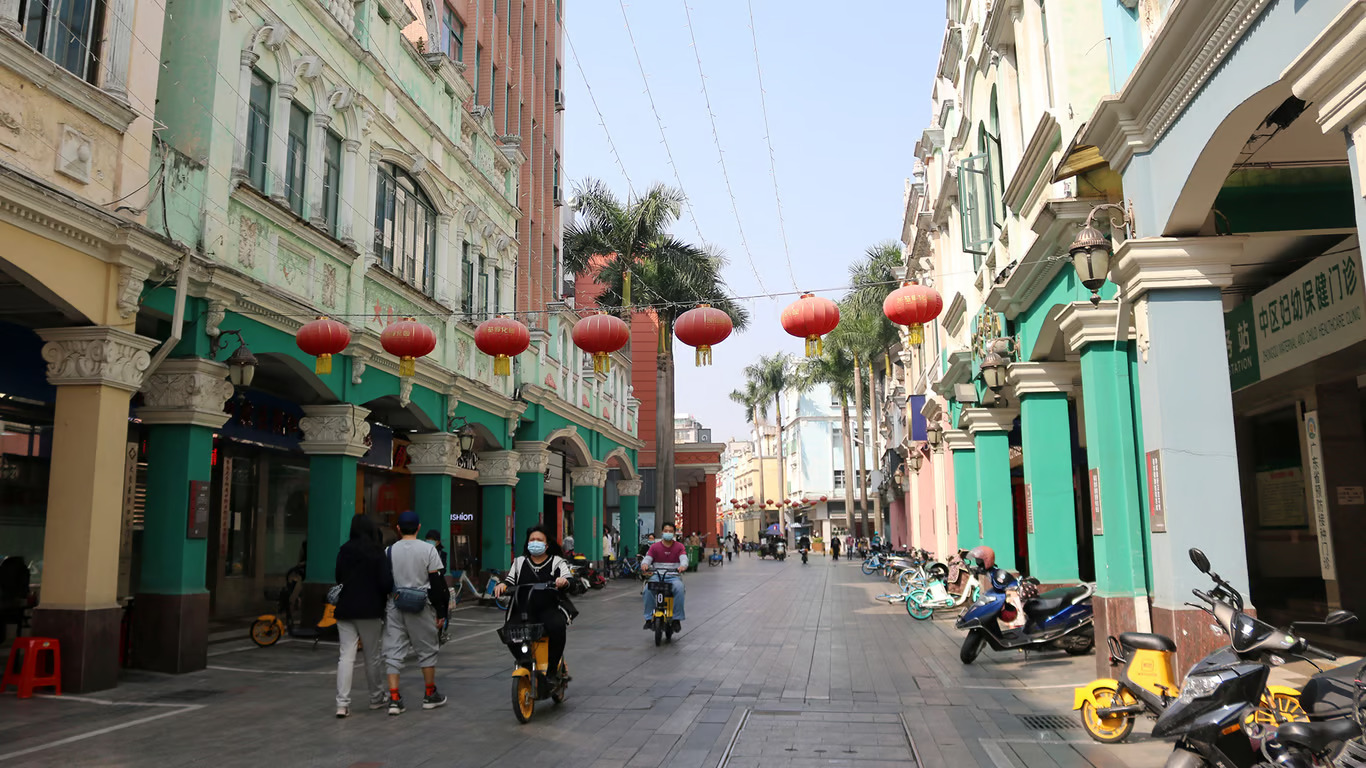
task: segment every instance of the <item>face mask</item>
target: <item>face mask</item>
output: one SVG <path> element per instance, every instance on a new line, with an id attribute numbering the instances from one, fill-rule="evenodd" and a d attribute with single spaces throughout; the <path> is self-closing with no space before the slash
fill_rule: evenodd
<path id="1" fill-rule="evenodd" d="M 665 541 L 672 541 L 676 535 L 671 532 L 665 532 L 661 535 Z"/>
<path id="2" fill-rule="evenodd" d="M 528 552 L 532 555 L 538 556 L 544 554 L 547 549 L 547 543 L 542 541 L 530 541 L 527 545 Z"/>

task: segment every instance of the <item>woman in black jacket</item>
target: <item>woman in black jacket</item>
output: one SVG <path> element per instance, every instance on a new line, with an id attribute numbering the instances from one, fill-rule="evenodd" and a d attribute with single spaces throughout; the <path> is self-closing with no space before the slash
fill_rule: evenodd
<path id="1" fill-rule="evenodd" d="M 358 640 L 362 647 L 370 710 L 386 707 L 388 699 L 387 679 L 384 673 L 381 643 L 382 627 L 387 597 L 393 590 L 393 579 L 389 563 L 380 544 L 380 533 L 372 521 L 362 513 L 352 517 L 349 540 L 341 546 L 337 556 L 335 578 L 342 591 L 336 602 L 334 615 L 337 620 L 340 640 L 340 652 L 337 675 L 336 717 L 343 718 L 350 714 L 350 694 Z"/>

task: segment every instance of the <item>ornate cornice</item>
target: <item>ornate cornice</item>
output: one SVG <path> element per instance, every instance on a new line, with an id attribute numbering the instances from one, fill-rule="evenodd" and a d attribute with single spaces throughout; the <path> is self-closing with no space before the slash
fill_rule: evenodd
<path id="1" fill-rule="evenodd" d="M 1087 344 L 1113 342 L 1117 340 L 1117 325 L 1120 321 L 1120 307 L 1118 301 L 1102 301 L 1097 307 L 1088 302 L 1082 301 L 1068 304 L 1055 311 L 1045 323 L 1054 325 L 1063 336 L 1069 351 L 1080 352 Z M 1119 341 L 1126 341 L 1134 336 L 1132 312 L 1125 311 L 1127 322 L 1120 330 Z"/>
<path id="2" fill-rule="evenodd" d="M 482 486 L 508 486 L 512 487 L 518 484 L 518 474 L 520 467 L 520 458 L 516 451 L 491 451 L 479 454 L 479 468 L 478 483 Z"/>
<path id="3" fill-rule="evenodd" d="M 972 354 L 971 350 L 960 350 L 949 353 L 947 368 L 939 381 L 935 382 L 932 386 L 933 391 L 945 398 L 952 398 L 954 385 L 961 383 L 966 383 L 971 380 Z"/>
<path id="4" fill-rule="evenodd" d="M 1045 110 L 1028 141 L 1016 169 L 1003 193 L 1003 201 L 1017 216 L 1024 214 L 1028 201 L 1034 198 L 1031 194 L 1037 187 L 1040 179 L 1052 179 L 1052 167 L 1048 164 L 1061 143 L 1060 125 L 1051 112 Z"/>
<path id="5" fill-rule="evenodd" d="M 1233 280 L 1233 266 L 1243 255 L 1246 236 L 1166 238 L 1159 237 L 1126 240 L 1115 253 L 1111 279 L 1119 286 L 1125 299 L 1133 301 L 1152 289 L 1224 287 L 1231 285 Z"/>
<path id="6" fill-rule="evenodd" d="M 170 424 L 202 426 L 216 429 L 226 423 L 228 416 L 223 407 L 234 394 L 234 386 L 227 380 L 228 368 L 225 364 L 201 358 L 167 359 L 154 372 L 147 376 L 142 388 L 144 405 L 137 410 L 137 417 L 145 424 Z"/>
<path id="7" fill-rule="evenodd" d="M 107 327 L 73 327 L 37 330 L 38 335 L 46 342 L 42 349 L 42 355 L 47 364 L 47 381 L 54 385 L 100 385 L 133 392 L 142 386 L 144 375 L 151 363 L 149 351 L 157 345 L 157 341 L 130 332 Z"/>
<path id="8" fill-rule="evenodd" d="M 619 496 L 639 496 L 642 489 L 643 481 L 639 479 L 627 480 L 629 479 L 621 479 L 616 482 L 616 489 Z"/>
<path id="9" fill-rule="evenodd" d="M 473 478 L 477 476 L 474 471 L 460 465 L 461 453 L 458 435 L 446 432 L 411 434 L 408 450 L 410 472 L 415 475 L 445 475 L 455 477 Z"/>
<path id="10" fill-rule="evenodd" d="M 548 449 L 548 443 L 540 441 L 516 441 L 515 448 L 520 457 L 520 473 L 527 473 L 544 474 L 548 467 L 550 453 Z"/>
<path id="11" fill-rule="evenodd" d="M 964 408 L 960 417 L 959 426 L 960 431 L 965 429 L 974 439 L 980 432 L 1010 432 L 1013 428 L 1015 419 L 1019 416 L 1019 409 L 1014 407 L 1008 408 Z"/>
<path id="12" fill-rule="evenodd" d="M 1069 393 L 1075 391 L 1079 385 L 1080 375 L 1080 366 L 1076 363 L 1042 362 L 1016 362 L 1009 365 L 1008 374 L 1014 393 L 1020 397 L 1044 393 Z"/>
<path id="13" fill-rule="evenodd" d="M 593 465 L 571 469 L 570 474 L 574 487 L 585 487 L 590 486 L 600 488 L 605 487 L 608 471 L 606 466 L 595 462 Z"/>
<path id="14" fill-rule="evenodd" d="M 951 451 L 958 451 L 975 450 L 975 445 L 971 437 L 967 431 L 961 429 L 945 430 L 943 439 L 945 447 Z"/>
<path id="15" fill-rule="evenodd" d="M 77 107 L 90 116 L 122 134 L 139 115 L 127 102 L 110 94 L 76 76 L 27 45 L 16 35 L 0 34 L 0 64 L 33 83 L 37 88 L 51 93 L 58 98 Z"/>
<path id="16" fill-rule="evenodd" d="M 1058 199 L 1041 206 L 1029 227 L 1037 236 L 1006 281 L 993 287 L 984 300 L 987 306 L 1012 320 L 1038 300 L 1058 272 L 1069 266 L 1064 254 L 1076 231 L 1084 222 L 1096 200 Z"/>
<path id="17" fill-rule="evenodd" d="M 369 450 L 366 441 L 372 429 L 366 418 L 369 414 L 369 409 L 350 404 L 308 405 L 302 407 L 306 415 L 300 421 L 300 428 L 305 433 L 301 446 L 305 453 L 311 455 L 345 455 L 359 458 Z"/>
<path id="18" fill-rule="evenodd" d="M 1360 168 L 1366 168 L 1366 51 L 1366 3 L 1354 2 L 1348 5 L 1295 61 L 1282 74 L 1282 81 L 1290 81 L 1293 94 L 1309 104 L 1323 133 L 1343 130 L 1352 132 Z M 1366 197 L 1366 178 L 1358 194 Z"/>

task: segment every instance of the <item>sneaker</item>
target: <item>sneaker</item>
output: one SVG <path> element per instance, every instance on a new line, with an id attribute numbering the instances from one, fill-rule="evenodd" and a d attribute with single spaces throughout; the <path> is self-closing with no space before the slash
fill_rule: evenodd
<path id="1" fill-rule="evenodd" d="M 384 709 L 388 704 L 387 698 L 380 697 L 382 698 L 372 698 L 369 703 L 369 710 L 375 710 Z"/>
<path id="2" fill-rule="evenodd" d="M 401 714 L 405 711 L 405 707 L 403 701 L 401 698 L 391 698 L 388 704 L 388 715 L 392 716 L 396 716 Z"/>
<path id="3" fill-rule="evenodd" d="M 336 710 L 335 717 L 339 719 L 345 718 L 349 716 L 350 712 L 348 707 L 338 707 Z"/>
<path id="4" fill-rule="evenodd" d="M 653 627 L 653 619 L 646 619 L 644 623 L 643 629 L 647 631 L 651 630 Z"/>
<path id="5" fill-rule="evenodd" d="M 681 631 L 681 620 L 675 619 L 671 621 L 672 630 L 676 633 Z"/>
<path id="6" fill-rule="evenodd" d="M 434 709 L 443 706 L 447 703 L 447 698 L 438 691 L 434 689 L 432 693 L 424 697 L 422 707 L 425 710 Z"/>

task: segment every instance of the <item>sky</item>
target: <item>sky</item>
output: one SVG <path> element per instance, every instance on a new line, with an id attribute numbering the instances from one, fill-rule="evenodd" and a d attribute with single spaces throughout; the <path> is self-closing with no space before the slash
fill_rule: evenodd
<path id="1" fill-rule="evenodd" d="M 743 385 L 743 368 L 761 355 L 783 350 L 800 356 L 804 344 L 782 330 L 778 315 L 800 290 L 841 289 L 848 285 L 848 267 L 870 245 L 900 237 L 905 179 L 912 174 L 914 144 L 930 121 L 930 92 L 945 21 L 943 4 L 929 0 L 863 0 L 845 5 L 859 12 L 829 13 L 842 4 L 791 0 L 578 0 L 565 3 L 566 50 L 563 61 L 565 91 L 563 175 L 571 188 L 585 177 L 601 179 L 625 199 L 629 184 L 639 191 L 658 181 L 682 187 L 690 203 L 674 230 L 682 238 L 719 245 L 730 259 L 723 275 L 736 296 L 783 293 L 780 297 L 748 300 L 750 327 L 713 348 L 713 366 L 696 368 L 688 347 L 677 342 L 676 411 L 695 415 L 719 442 L 747 432 L 745 414 L 727 395 Z M 751 5 L 784 226 L 779 223 L 749 12 Z M 699 75 L 699 57 L 716 126 L 713 133 Z M 838 300 L 842 289 L 820 294 Z"/>

